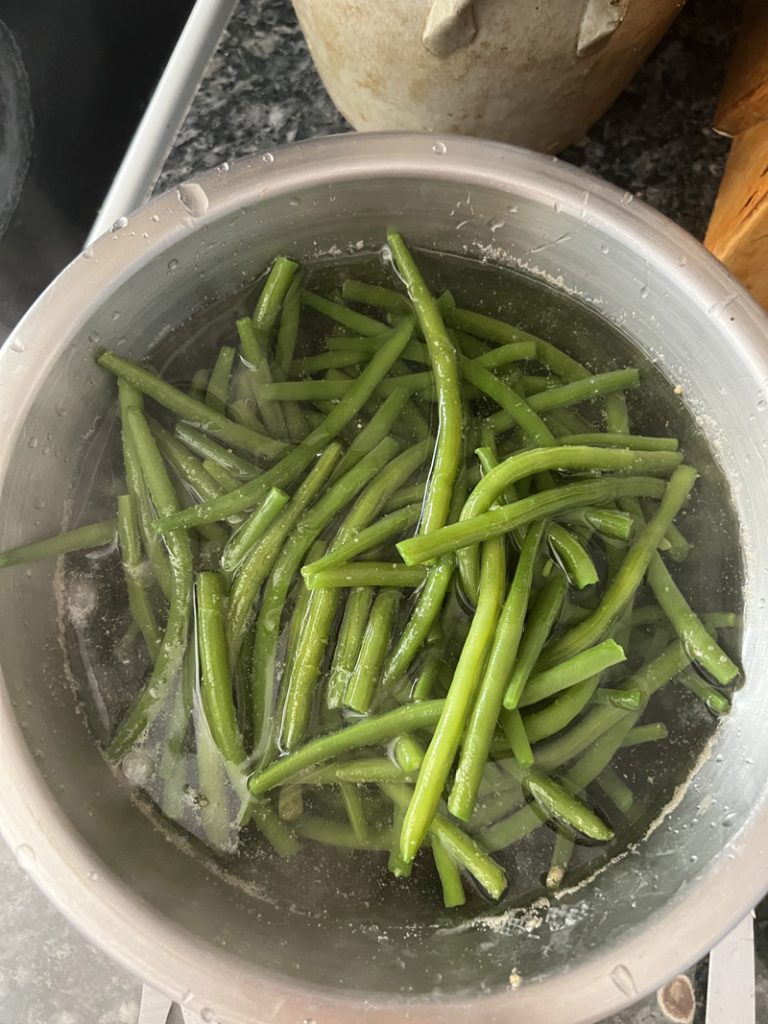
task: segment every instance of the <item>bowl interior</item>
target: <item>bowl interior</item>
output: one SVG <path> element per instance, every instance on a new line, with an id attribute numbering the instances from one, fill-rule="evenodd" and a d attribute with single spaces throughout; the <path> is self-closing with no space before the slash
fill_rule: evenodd
<path id="1" fill-rule="evenodd" d="M 768 558 L 760 523 L 768 494 L 766 469 L 765 325 L 748 299 L 698 247 L 661 218 L 561 165 L 509 149 L 457 140 L 448 153 L 433 151 L 429 139 L 331 140 L 278 153 L 275 161 L 214 173 L 150 204 L 77 261 L 30 313 L 0 357 L 0 548 L 53 532 L 82 513 L 76 497 L 95 462 L 86 440 L 114 403 L 112 383 L 94 364 L 93 355 L 103 345 L 136 357 L 196 311 L 240 290 L 279 251 L 303 260 L 379 247 L 388 227 L 398 227 L 415 245 L 514 265 L 582 298 L 622 331 L 678 385 L 724 471 L 738 516 L 745 567 L 744 666 L 748 685 L 715 735 L 712 755 L 652 834 L 602 871 L 586 888 L 561 895 L 547 912 L 490 912 L 475 922 L 413 921 L 404 927 L 401 907 L 390 918 L 356 909 L 347 917 L 319 917 L 270 899 L 265 890 L 240 887 L 182 840 L 172 842 L 104 763 L 89 732 L 103 730 L 96 703 L 82 698 L 89 667 L 72 681 L 60 640 L 60 580 L 47 562 L 5 572 L 0 597 L 0 669 L 33 767 L 16 805 L 0 814 L 13 845 L 32 849 L 42 883 L 88 931 L 145 976 L 175 990 L 204 990 L 224 1020 L 237 1020 L 252 999 L 274 1000 L 263 979 L 271 979 L 287 1007 L 286 990 L 342 1001 L 445 1000 L 487 994 L 486 1020 L 502 1019 L 493 995 L 508 991 L 511 972 L 525 979 L 513 998 L 537 1020 L 546 1020 L 543 993 L 554 992 L 573 1020 L 594 1019 L 637 996 L 699 955 L 753 900 L 767 881 L 759 872 L 739 888 L 734 858 L 747 870 L 762 837 L 768 750 L 762 740 L 763 693 L 756 670 L 766 657 L 765 605 Z M 126 895 L 139 918 L 120 929 L 100 928 Z M 27 756 L 21 744 L 11 763 L 21 766 Z M 159 932 L 137 936 L 138 920 Z M 161 933 L 169 952 L 152 946 Z"/>

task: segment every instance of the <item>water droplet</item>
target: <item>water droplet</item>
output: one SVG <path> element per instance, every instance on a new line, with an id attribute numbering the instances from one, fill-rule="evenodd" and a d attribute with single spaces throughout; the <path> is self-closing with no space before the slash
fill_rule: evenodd
<path id="1" fill-rule="evenodd" d="M 610 973 L 611 980 L 623 995 L 629 998 L 636 996 L 637 994 L 636 988 L 632 974 L 625 965 L 619 964 Z"/>
<path id="2" fill-rule="evenodd" d="M 487 222 L 487 225 L 492 235 L 493 235 L 505 225 L 505 221 L 492 218 Z"/>
<path id="3" fill-rule="evenodd" d="M 36 857 L 34 849 L 28 844 L 22 843 L 16 847 L 15 852 L 16 859 L 20 866 L 25 867 L 29 866 L 34 863 Z"/>
<path id="4" fill-rule="evenodd" d="M 230 165 L 228 161 L 224 161 L 215 168 L 218 173 L 225 173 L 229 171 Z"/>
<path id="5" fill-rule="evenodd" d="M 207 1007 L 203 1007 L 200 1013 L 200 1017 L 204 1024 L 216 1024 L 216 1016 L 214 1012 L 211 1008 Z"/>
<path id="6" fill-rule="evenodd" d="M 677 257 L 676 262 L 677 266 L 683 267 L 687 265 L 687 258 L 681 255 Z"/>
<path id="7" fill-rule="evenodd" d="M 174 272 L 178 269 L 179 265 L 179 261 L 176 259 L 172 259 L 168 261 L 167 268 L 170 273 Z"/>
<path id="8" fill-rule="evenodd" d="M 111 231 L 114 232 L 118 231 L 126 227 L 128 223 L 128 217 L 122 216 L 116 220 L 111 227 Z"/>
<path id="9" fill-rule="evenodd" d="M 265 163 L 270 164 L 274 163 L 275 159 L 273 154 L 269 152 L 262 155 L 262 161 Z"/>
<path id="10" fill-rule="evenodd" d="M 84 259 L 89 260 L 93 258 L 94 253 L 92 247 L 88 247 L 83 250 L 81 255 Z"/>
<path id="11" fill-rule="evenodd" d="M 554 201 L 553 204 L 553 209 L 555 213 L 557 213 L 561 212 L 561 203 L 558 201 Z"/>
<path id="12" fill-rule="evenodd" d="M 150 218 L 151 222 L 155 223 L 159 223 L 160 219 L 159 215 L 155 214 L 152 214 Z"/>
<path id="13" fill-rule="evenodd" d="M 298 207 L 302 201 L 298 197 L 294 196 L 290 196 L 288 200 L 288 205 L 292 207 Z"/>
<path id="14" fill-rule="evenodd" d="M 114 310 L 112 313 L 112 321 L 116 321 L 120 319 L 121 313 L 119 310 Z"/>
<path id="15" fill-rule="evenodd" d="M 692 854 L 689 858 L 689 862 L 692 864 L 696 864 L 698 860 L 698 856 L 696 854 Z"/>
<path id="16" fill-rule="evenodd" d="M 188 1005 L 193 1001 L 194 995 L 191 990 L 185 990 L 181 998 L 181 1005 Z"/>
<path id="17" fill-rule="evenodd" d="M 609 247 L 605 244 L 601 244 L 600 249 L 600 250 L 603 255 L 607 255 L 610 251 Z"/>
<path id="18" fill-rule="evenodd" d="M 517 214 L 518 210 L 518 208 L 515 204 L 506 208 L 506 212 L 510 214 Z"/>
<path id="19" fill-rule="evenodd" d="M 433 152 L 438 155 L 445 155 L 447 151 L 447 147 L 445 143 L 441 141 L 438 141 L 433 144 L 432 149 Z"/>
<path id="20" fill-rule="evenodd" d="M 27 442 L 28 448 L 33 449 L 37 448 L 39 442 L 37 437 L 33 436 Z"/>
<path id="21" fill-rule="evenodd" d="M 621 205 L 627 206 L 633 201 L 634 197 L 631 192 L 624 192 L 620 200 Z"/>
<path id="22" fill-rule="evenodd" d="M 207 212 L 209 204 L 209 199 L 204 189 L 198 184 L 194 182 L 188 182 L 180 185 L 177 189 L 177 196 L 180 202 L 193 218 L 202 216 Z"/>
<path id="23" fill-rule="evenodd" d="M 99 879 L 98 873 L 94 870 L 92 870 L 87 873 L 88 880 L 94 883 L 98 881 Z"/>
<path id="24" fill-rule="evenodd" d="M 12 351 L 20 353 L 25 351 L 26 345 L 22 338 L 15 334 L 10 341 L 9 346 Z"/>
<path id="25" fill-rule="evenodd" d="M 131 750 L 124 758 L 122 764 L 122 771 L 130 783 L 138 786 L 143 785 L 151 779 L 155 768 L 154 763 L 151 758 L 146 752 L 138 750 Z"/>
<path id="26" fill-rule="evenodd" d="M 643 285 L 640 290 L 640 297 L 645 300 L 649 294 L 649 289 L 648 285 Z"/>
<path id="27" fill-rule="evenodd" d="M 737 820 L 737 815 L 733 812 L 728 814 L 723 818 L 721 823 L 723 828 L 731 828 L 736 824 Z"/>

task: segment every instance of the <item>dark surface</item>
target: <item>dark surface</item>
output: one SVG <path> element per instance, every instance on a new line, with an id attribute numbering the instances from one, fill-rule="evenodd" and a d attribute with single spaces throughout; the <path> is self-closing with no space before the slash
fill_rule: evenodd
<path id="1" fill-rule="evenodd" d="M 162 4 L 133 0 L 129 5 L 95 0 L 0 0 L 0 20 L 11 34 L 22 67 L 19 103 L 0 105 L 0 150 L 9 130 L 7 118 L 31 115 L 29 162 L 19 202 L 0 244 L 0 326 L 8 329 L 50 280 L 80 249 L 192 5 L 192 0 L 166 0 Z M 9 61 L 7 50 L 0 55 Z"/>

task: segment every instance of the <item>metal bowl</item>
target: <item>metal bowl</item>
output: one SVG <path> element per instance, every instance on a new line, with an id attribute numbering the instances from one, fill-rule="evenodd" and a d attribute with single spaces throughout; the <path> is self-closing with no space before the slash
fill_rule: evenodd
<path id="1" fill-rule="evenodd" d="M 138 976 L 201 1013 L 205 1021 L 345 1024 L 355 1022 L 507 1022 L 513 1014 L 533 1024 L 552 1021 L 592 1022 L 632 1002 L 701 956 L 756 902 L 766 888 L 765 845 L 768 826 L 768 745 L 764 743 L 765 698 L 760 682 L 767 644 L 768 551 L 764 523 L 768 492 L 765 452 L 768 447 L 768 323 L 757 305 L 693 239 L 639 201 L 552 159 L 478 140 L 405 135 L 362 135 L 319 140 L 221 168 L 154 200 L 83 253 L 42 296 L 0 353 L 0 547 L 57 531 L 68 516 L 67 495 L 83 464 L 86 434 L 113 401 L 112 383 L 94 366 L 93 352 L 104 343 L 138 356 L 173 324 L 235 290 L 278 251 L 307 258 L 341 247 L 377 248 L 388 226 L 399 225 L 417 245 L 516 263 L 591 301 L 684 388 L 684 397 L 720 460 L 739 520 L 745 565 L 744 664 L 747 682 L 692 784 L 648 837 L 579 891 L 563 895 L 534 933 L 510 926 L 441 928 L 417 921 L 405 929 L 385 921 L 317 920 L 246 894 L 157 828 L 101 757 L 71 690 L 59 641 L 53 567 L 42 564 L 3 573 L 0 595 L 0 749 L 5 776 L 0 796 L 0 828 L 20 860 L 44 891 L 85 934 Z M 520 988 L 510 986 L 511 971 L 524 978 Z"/>

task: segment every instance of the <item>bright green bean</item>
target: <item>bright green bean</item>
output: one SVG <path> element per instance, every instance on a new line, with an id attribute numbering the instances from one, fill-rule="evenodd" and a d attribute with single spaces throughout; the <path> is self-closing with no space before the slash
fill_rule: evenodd
<path id="1" fill-rule="evenodd" d="M 346 301 L 381 309 L 386 312 L 398 315 L 408 315 L 413 312 L 411 304 L 405 296 L 395 290 L 380 286 L 368 284 L 364 282 L 352 279 L 346 279 L 342 286 L 342 298 Z"/>
<path id="2" fill-rule="evenodd" d="M 560 615 L 567 590 L 567 581 L 564 575 L 559 572 L 548 579 L 537 595 L 527 615 L 525 627 L 507 682 L 503 698 L 504 707 L 508 709 L 516 708 L 520 702 L 525 689 L 543 647 Z"/>
<path id="3" fill-rule="evenodd" d="M 356 784 L 345 782 L 341 782 L 339 787 L 349 823 L 357 840 L 365 843 L 370 837 L 370 829 L 367 822 L 360 792 Z"/>
<path id="4" fill-rule="evenodd" d="M 596 779 L 598 785 L 620 811 L 626 815 L 631 809 L 634 803 L 634 794 L 624 781 L 609 764 Z"/>
<path id="5" fill-rule="evenodd" d="M 607 842 L 614 838 L 614 833 L 591 808 L 553 779 L 534 768 L 526 773 L 524 783 L 548 817 L 564 822 L 589 838 L 602 842 Z"/>
<path id="6" fill-rule="evenodd" d="M 630 690 L 614 689 L 607 687 L 599 687 L 592 698 L 595 705 L 609 706 L 631 711 L 640 710 L 644 704 L 644 696 L 639 689 Z"/>
<path id="7" fill-rule="evenodd" d="M 449 809 L 454 816 L 466 821 L 471 817 L 501 706 L 511 669 L 514 664 L 523 630 L 523 623 L 533 580 L 534 568 L 544 529 L 543 521 L 528 527 L 510 588 L 497 623 L 478 693 L 463 739 L 461 753 L 448 804 Z"/>
<path id="8" fill-rule="evenodd" d="M 646 451 L 677 451 L 679 446 L 677 439 L 668 437 L 658 437 L 638 435 L 634 435 L 627 433 L 607 433 L 595 432 L 591 433 L 563 435 L 558 438 L 558 443 L 563 445 L 590 446 L 604 446 Z M 616 395 L 609 398 L 621 398 L 622 396 Z"/>
<path id="9" fill-rule="evenodd" d="M 438 431 L 432 466 L 424 500 L 424 510 L 419 532 L 427 534 L 441 527 L 447 520 L 462 453 L 462 407 L 456 351 L 443 323 L 440 312 L 401 236 L 391 231 L 388 235 L 388 244 L 396 267 L 406 286 L 429 351 L 438 403 Z"/>
<path id="10" fill-rule="evenodd" d="M 621 646 L 611 639 L 607 639 L 548 669 L 532 674 L 524 685 L 518 706 L 526 707 L 539 702 L 604 671 L 608 668 L 626 660 L 626 655 Z"/>
<path id="11" fill-rule="evenodd" d="M 288 494 L 278 488 L 271 488 L 262 501 L 254 510 L 228 542 L 222 555 L 221 564 L 223 571 L 234 572 L 250 554 L 256 544 L 263 536 L 267 530 L 290 499 Z"/>
<path id="12" fill-rule="evenodd" d="M 381 440 L 390 434 L 393 424 L 400 415 L 409 398 L 408 388 L 397 386 L 379 407 L 365 426 L 355 437 L 349 445 L 336 471 L 336 478 L 350 469 L 369 451 Z"/>
<path id="13" fill-rule="evenodd" d="M 344 698 L 344 706 L 362 714 L 367 713 L 380 676 L 386 654 L 391 638 L 395 619 L 401 596 L 397 590 L 382 590 L 376 596 L 365 631 L 356 663 L 348 681 Z"/>
<path id="14" fill-rule="evenodd" d="M 113 760 L 120 759 L 136 741 L 158 713 L 173 678 L 181 665 L 187 638 L 191 607 L 192 577 L 192 553 L 188 535 L 184 531 L 174 530 L 167 533 L 166 542 L 169 550 L 172 581 L 169 610 L 162 641 L 148 682 L 121 723 L 108 748 L 108 756 Z M 140 457 L 143 474 L 153 503 L 159 515 L 170 515 L 178 509 L 177 499 L 161 455 L 147 422 L 139 408 L 126 409 L 125 429 L 129 432 L 134 450 Z"/>
<path id="15" fill-rule="evenodd" d="M 415 323 L 407 317 L 381 338 L 380 348 L 358 377 L 350 385 L 344 400 L 325 417 L 322 423 L 311 432 L 305 440 L 257 479 L 212 502 L 207 502 L 161 521 L 156 526 L 163 531 L 181 526 L 194 526 L 202 522 L 215 521 L 251 508 L 265 495 L 271 486 L 288 486 L 310 463 L 319 449 L 329 444 L 357 414 L 366 403 L 382 378 L 387 374 L 412 335 Z"/>
<path id="16" fill-rule="evenodd" d="M 285 452 L 285 445 L 248 428 L 243 427 L 202 403 L 195 400 L 161 379 L 150 371 L 109 351 L 104 351 L 97 358 L 98 364 L 181 417 L 194 423 L 212 436 L 236 447 L 262 457 L 272 459 L 278 457 Z"/>
<path id="17" fill-rule="evenodd" d="M 348 595 L 345 606 L 326 687 L 326 705 L 330 708 L 340 707 L 352 672 L 355 666 L 365 630 L 374 596 L 373 588 L 356 588 Z"/>
<path id="18" fill-rule="evenodd" d="M 577 589 L 583 589 L 594 584 L 598 581 L 598 574 L 591 557 L 577 537 L 560 523 L 551 523 L 547 530 L 547 539 L 552 549 L 557 561 L 561 564 L 568 578 Z"/>
<path id="19" fill-rule="evenodd" d="M 187 423 L 177 423 L 174 429 L 174 436 L 200 458 L 216 462 L 239 480 L 251 480 L 260 473 L 259 468 L 223 446 L 218 444 Z"/>
<path id="20" fill-rule="evenodd" d="M 504 709 L 501 714 L 499 720 L 506 739 L 516 761 L 522 768 L 526 768 L 534 763 L 534 756 L 521 714 L 517 709 Z"/>
<path id="21" fill-rule="evenodd" d="M 219 350 L 215 364 L 208 380 L 205 398 L 205 403 L 217 412 L 224 414 L 227 408 L 230 383 L 234 361 L 236 354 L 236 349 L 231 346 L 222 346 Z"/>
<path id="22" fill-rule="evenodd" d="M 303 290 L 301 294 L 301 303 L 342 325 L 353 333 L 365 337 L 370 337 L 385 334 L 388 330 L 387 324 L 346 307 L 342 304 L 307 291 Z"/>
<path id="23" fill-rule="evenodd" d="M 204 402 L 210 373 L 208 369 L 201 368 L 194 373 L 188 389 L 189 396 L 197 401 Z"/>
<path id="24" fill-rule="evenodd" d="M 678 678 L 680 683 L 687 689 L 703 701 L 707 708 L 719 717 L 727 715 L 731 708 L 731 702 L 728 696 L 719 691 L 700 677 L 692 667 L 687 667 Z"/>
<path id="25" fill-rule="evenodd" d="M 459 870 L 456 863 L 443 844 L 438 838 L 432 838 L 431 847 L 435 865 L 441 885 L 443 903 L 446 908 L 451 909 L 463 905 L 466 899 Z"/>
<path id="26" fill-rule="evenodd" d="M 342 544 L 334 545 L 333 549 L 321 558 L 302 567 L 301 573 L 308 581 L 319 572 L 344 565 L 362 553 L 380 545 L 394 537 L 400 535 L 417 521 L 421 510 L 421 503 L 408 505 L 382 518 L 370 526 L 354 534 L 351 539 Z"/>
<path id="27" fill-rule="evenodd" d="M 269 388 L 273 386 L 273 379 L 267 354 L 266 340 L 255 327 L 250 316 L 236 320 L 236 327 L 244 360 L 248 368 L 248 380 L 261 417 L 267 429 L 272 436 L 285 436 L 287 432 L 287 425 L 284 412 L 278 403 L 271 400 L 268 395 Z"/>
<path id="28" fill-rule="evenodd" d="M 401 563 L 365 561 L 347 563 L 341 566 L 325 569 L 313 574 L 306 579 L 308 589 L 317 590 L 356 587 L 386 587 L 417 588 L 423 585 L 427 577 L 427 570 L 422 566 L 406 566 Z"/>
<path id="29" fill-rule="evenodd" d="M 506 417 L 538 446 L 550 446 L 555 444 L 555 438 L 544 422 L 533 409 L 530 403 L 502 382 L 493 374 L 475 361 L 464 360 L 461 365 L 462 376 L 490 397 L 500 406 Z M 492 416 L 488 422 L 495 422 Z"/>
<path id="30" fill-rule="evenodd" d="M 202 467 L 208 474 L 220 487 L 223 494 L 238 487 L 238 482 L 226 469 L 211 459 L 202 459 Z"/>
<path id="31" fill-rule="evenodd" d="M 505 555 L 503 541 L 496 538 L 483 544 L 481 579 L 477 606 L 448 693 L 442 714 L 426 753 L 404 822 L 401 838 L 401 853 L 406 861 L 413 860 L 425 836 L 439 804 L 440 798 L 466 726 L 488 652 L 492 643 L 497 620 L 502 604 L 505 579 Z"/>
<path id="32" fill-rule="evenodd" d="M 440 612 L 452 578 L 455 564 L 451 556 L 441 559 L 431 567 L 412 613 L 388 659 L 384 672 L 383 687 L 388 689 L 404 676 L 413 660 L 429 634 Z"/>
<path id="33" fill-rule="evenodd" d="M 665 613 L 680 640 L 697 663 L 718 683 L 725 685 L 733 682 L 739 675 L 739 668 L 726 654 L 707 630 L 701 620 L 692 610 L 670 575 L 658 553 L 653 551 L 648 568 L 648 582 L 657 601 Z"/>
<path id="34" fill-rule="evenodd" d="M 287 377 L 293 359 L 298 337 L 301 301 L 301 285 L 299 275 L 294 275 L 283 301 L 275 350 L 275 366 Z"/>
<path id="35" fill-rule="evenodd" d="M 250 776 L 248 786 L 252 795 L 257 796 L 269 790 L 311 767 L 354 750 L 369 746 L 386 743 L 405 732 L 410 732 L 433 727 L 441 716 L 444 700 L 433 700 L 403 706 L 387 712 L 360 720 L 337 731 L 314 738 L 298 749 Z"/>
<path id="36" fill-rule="evenodd" d="M 588 705 L 599 682 L 599 676 L 595 676 L 561 693 L 545 707 L 529 712 L 523 717 L 526 733 L 531 743 L 537 743 L 561 731 Z"/>
<path id="37" fill-rule="evenodd" d="M 407 774 L 388 757 L 370 757 L 338 762 L 310 770 L 297 777 L 302 783 L 314 785 L 348 783 L 376 783 L 390 781 L 403 781 L 408 778 Z"/>
<path id="38" fill-rule="evenodd" d="M 41 540 L 10 549 L 0 553 L 0 569 L 14 566 L 29 562 L 50 558 L 80 550 L 103 546 L 114 542 L 116 534 L 116 522 L 114 518 L 81 527 Z"/>

